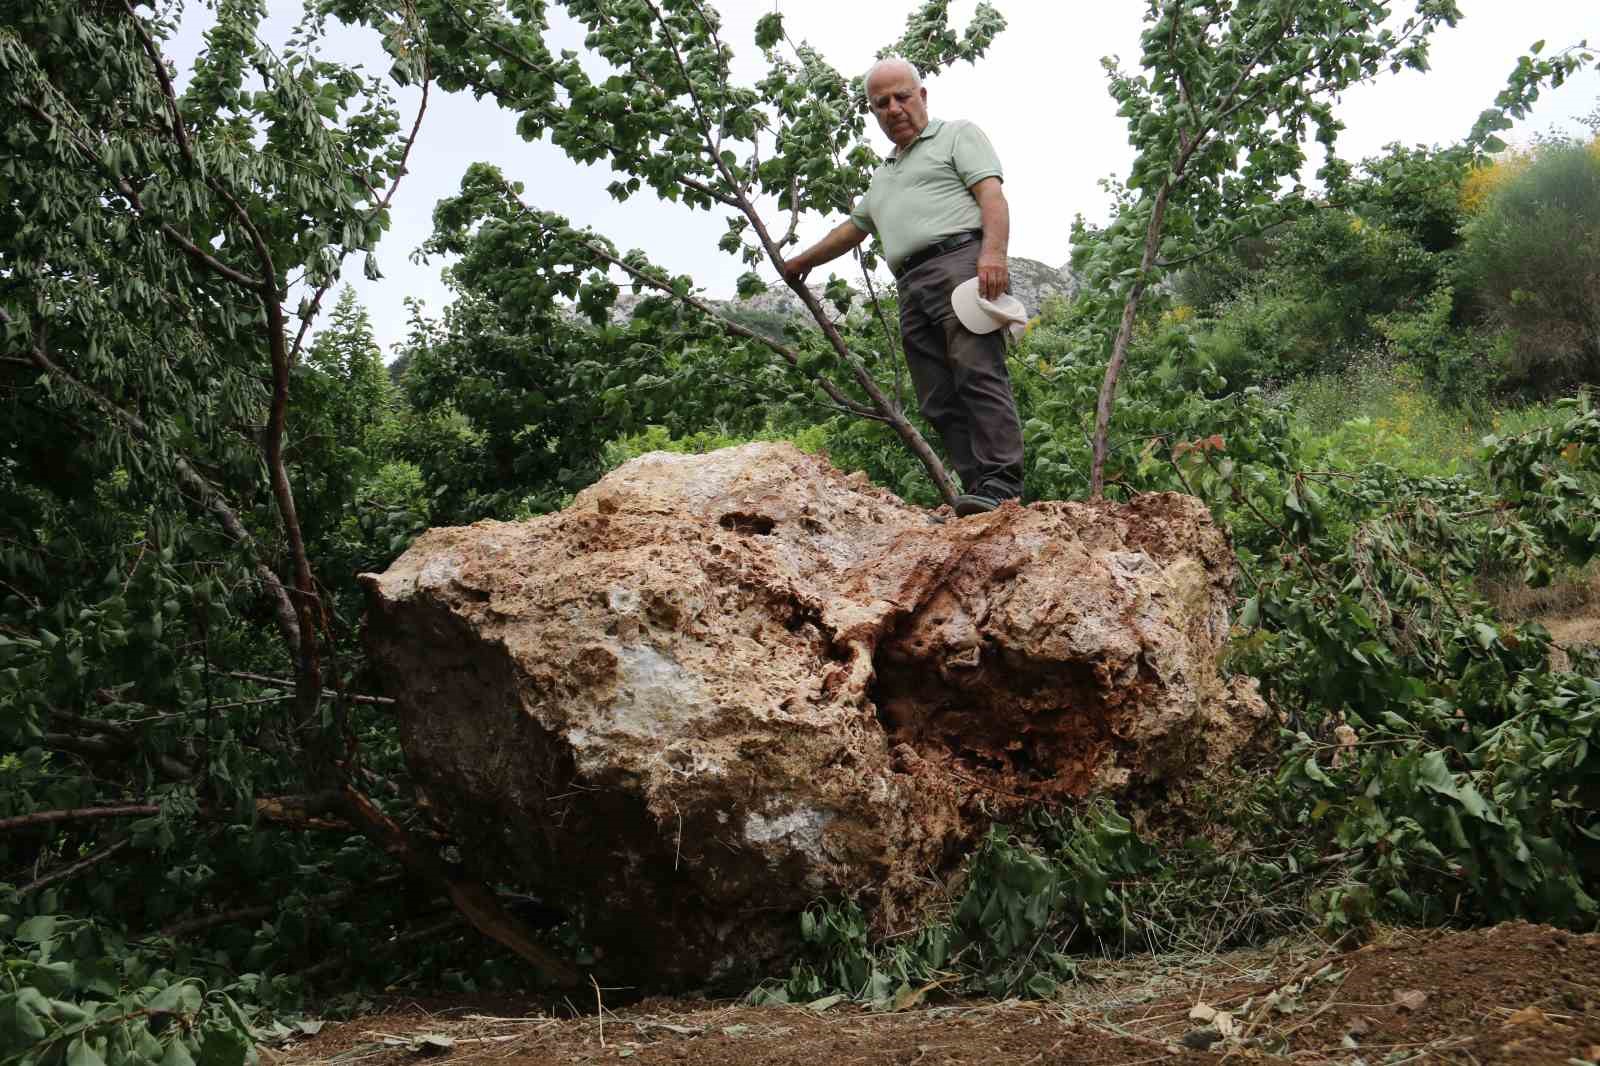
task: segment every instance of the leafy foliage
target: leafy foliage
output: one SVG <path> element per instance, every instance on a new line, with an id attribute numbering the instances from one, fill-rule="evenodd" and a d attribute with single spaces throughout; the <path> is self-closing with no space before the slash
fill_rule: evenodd
<path id="1" fill-rule="evenodd" d="M 589 55 L 552 51 L 546 6 L 475 0 L 316 3 L 278 51 L 258 44 L 265 4 L 225 0 L 187 78 L 160 56 L 181 8 L 25 0 L 0 23 L 0 533 L 0 1057 L 73 1066 L 240 1063 L 319 980 L 528 981 L 531 964 L 559 976 L 573 931 L 526 938 L 486 886 L 463 885 L 410 794 L 393 722 L 367 688 L 355 574 L 383 567 L 426 525 L 541 512 L 633 454 L 782 436 L 927 504 L 947 488 L 905 404 L 888 300 L 862 306 L 840 278 L 801 294 L 818 328 L 716 313 L 687 279 L 525 200 L 527 185 L 480 165 L 438 209 L 426 254 L 450 257 L 455 301 L 438 321 L 417 317 L 394 382 L 349 291 L 317 324 L 349 256 L 370 260 L 414 139 L 391 95 L 397 85 L 467 89 L 517 113 L 521 133 L 614 168 L 618 200 L 645 192 L 729 217 L 720 247 L 752 267 L 780 262 L 800 213 L 843 211 L 871 173 L 859 88 L 767 15 L 756 28 L 765 74 L 741 85 L 715 11 L 696 0 L 564 0 Z M 1075 951 L 1171 946 L 1201 923 L 1218 943 L 1258 938 L 1315 921 L 1342 932 L 1376 915 L 1434 922 L 1523 915 L 1583 927 L 1595 924 L 1596 681 L 1545 669 L 1546 634 L 1497 621 L 1477 593 L 1484 573 L 1540 582 L 1590 559 L 1600 535 L 1600 420 L 1585 400 L 1449 466 L 1418 453 L 1408 417 L 1308 426 L 1281 385 L 1379 348 L 1445 404 L 1479 414 L 1504 367 L 1543 383 L 1536 347 L 1573 379 L 1593 362 L 1576 313 L 1596 250 L 1578 239 L 1548 268 L 1500 254 L 1519 219 L 1529 232 L 1587 233 L 1592 152 L 1554 145 L 1494 183 L 1472 167 L 1507 121 L 1588 60 L 1583 51 L 1528 56 L 1465 143 L 1325 167 L 1326 204 L 1280 185 L 1304 165 L 1303 137 L 1335 142 L 1329 97 L 1384 70 L 1425 65 L 1428 35 L 1456 18 L 1453 4 L 1423 4 L 1395 29 L 1381 4 L 1176 1 L 1152 5 L 1139 72 L 1109 71 L 1139 157 L 1108 228 L 1078 231 L 1086 295 L 1045 315 L 1013 357 L 1033 498 L 1177 490 L 1202 497 L 1234 535 L 1248 591 L 1229 667 L 1258 676 L 1285 717 L 1280 771 L 1214 800 L 1213 835 L 1132 823 L 1107 805 L 1037 814 L 982 841 L 943 915 L 906 937 L 875 945 L 852 902 L 820 902 L 802 922 L 812 953 L 780 992 L 792 999 L 844 993 L 905 1007 L 936 986 L 1042 996 L 1073 975 Z M 930 0 L 891 47 L 927 73 L 982 56 L 1004 20 L 985 4 L 958 36 L 942 0 Z M 371 27 L 395 61 L 383 78 L 327 60 L 319 46 L 331 17 Z M 1119 350 L 1129 372 L 1097 467 L 1092 411 Z M 516 962 L 456 939 L 467 921 L 515 946 Z M 785 233 L 756 204 L 791 214 Z"/>
<path id="2" fill-rule="evenodd" d="M 74 1066 L 130 1066 L 134 1064 L 244 1066 L 253 1052 L 254 1019 L 233 997 L 240 987 L 209 990 L 199 980 L 179 978 L 92 921 L 36 916 L 3 931 L 13 939 L 1 953 L 9 987 L 0 993 L 0 1048 L 24 1051 L 7 1061 Z"/>
<path id="3" fill-rule="evenodd" d="M 1589 144 L 1548 144 L 1489 195 L 1467 229 L 1461 269 L 1476 296 L 1510 335 L 1512 360 L 1507 370 L 1512 383 L 1546 395 L 1572 384 L 1600 381 L 1600 332 L 1591 313 L 1597 299 L 1594 265 L 1600 258 L 1600 158 Z"/>

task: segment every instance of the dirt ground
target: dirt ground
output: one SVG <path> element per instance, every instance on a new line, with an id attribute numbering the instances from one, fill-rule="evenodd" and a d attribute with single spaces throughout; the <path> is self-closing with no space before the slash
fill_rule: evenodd
<path id="1" fill-rule="evenodd" d="M 1600 569 L 1592 567 L 1576 577 L 1540 588 L 1531 588 L 1519 583 L 1500 584 L 1491 583 L 1483 590 L 1501 617 L 1509 621 L 1537 621 L 1550 632 L 1552 639 L 1550 663 L 1553 670 L 1571 669 L 1570 649 L 1600 646 Z"/>
<path id="2" fill-rule="evenodd" d="M 878 1012 L 842 1003 L 763 1008 L 701 1000 L 650 1000 L 615 1010 L 521 1011 L 506 1002 L 399 1004 L 389 1011 L 330 1026 L 303 1042 L 263 1050 L 270 1066 L 419 1066 L 424 1061 L 462 1066 L 541 1066 L 571 1063 L 824 1066 L 942 1066 L 946 1064 L 1067 1064 L 1071 1066 L 1133 1066 L 1148 1063 L 1294 1062 L 1368 1066 L 1428 1063 L 1600 1066 L 1600 934 L 1579 935 L 1516 922 L 1485 930 L 1442 933 L 1388 932 L 1356 951 L 1335 952 L 1314 941 L 1208 957 L 1152 957 L 1089 962 L 1078 979 L 1049 1001 L 942 999 L 934 989 L 910 1011 Z"/>

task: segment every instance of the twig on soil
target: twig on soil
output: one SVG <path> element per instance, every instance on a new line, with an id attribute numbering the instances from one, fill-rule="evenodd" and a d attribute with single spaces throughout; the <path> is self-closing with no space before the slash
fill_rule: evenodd
<path id="1" fill-rule="evenodd" d="M 596 1015 L 599 1027 L 599 1041 L 601 1048 L 605 1048 L 604 1023 L 604 1009 L 600 987 L 592 974 L 590 974 L 590 980 L 595 989 L 597 1008 Z"/>
<path id="2" fill-rule="evenodd" d="M 1337 998 L 1343 987 L 1344 982 L 1348 979 L 1348 970 L 1340 980 L 1339 984 L 1324 1002 L 1303 1020 L 1278 1035 L 1286 1042 L 1290 1036 L 1309 1025 L 1335 1005 Z"/>
<path id="3" fill-rule="evenodd" d="M 546 1026 L 559 1023 L 558 1019 L 547 1017 L 504 1017 L 473 1013 L 461 1016 L 464 1021 L 477 1021 L 501 1024 Z"/>
<path id="4" fill-rule="evenodd" d="M 1318 973 L 1340 954 L 1340 948 L 1350 934 L 1346 934 L 1330 943 L 1324 952 L 1298 967 L 1286 977 L 1275 984 L 1274 989 L 1282 989 L 1308 976 Z M 1274 1005 L 1270 993 L 1246 1021 L 1239 1033 L 1237 1040 L 1222 1056 L 1224 1061 L 1246 1042 Z"/>

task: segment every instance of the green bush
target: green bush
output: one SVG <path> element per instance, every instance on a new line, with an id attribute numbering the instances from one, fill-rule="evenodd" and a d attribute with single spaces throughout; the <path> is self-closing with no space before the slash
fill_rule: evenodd
<path id="1" fill-rule="evenodd" d="M 1453 327 L 1452 321 L 1455 305 L 1454 290 L 1449 286 L 1441 286 L 1425 298 L 1417 308 L 1378 318 L 1374 326 L 1399 359 L 1418 368 L 1443 403 L 1450 408 L 1480 409 L 1487 405 L 1489 393 L 1500 371 L 1503 353 L 1494 338 Z"/>
<path id="2" fill-rule="evenodd" d="M 1507 330 L 1509 341 L 1506 385 L 1526 392 L 1546 396 L 1578 383 L 1600 383 L 1600 275 L 1600 157 L 1592 147 L 1560 142 L 1543 147 L 1528 166 L 1493 191 L 1478 216 L 1466 228 L 1460 274 L 1489 319 Z"/>
<path id="3" fill-rule="evenodd" d="M 1255 285 L 1219 309 L 1211 327 L 1196 339 L 1200 354 L 1234 388 L 1282 382 L 1304 373 L 1326 368 L 1338 358 L 1348 331 L 1346 311 L 1335 301 L 1280 282 Z"/>
<path id="4" fill-rule="evenodd" d="M 1203 308 L 1203 325 L 1194 342 L 1203 357 L 1231 388 L 1287 383 L 1300 375 L 1334 369 L 1356 352 L 1380 340 L 1385 315 L 1403 318 L 1421 308 L 1434 308 L 1427 300 L 1442 275 L 1446 258 L 1425 249 L 1411 233 L 1343 210 L 1320 210 L 1274 230 L 1263 248 L 1249 253 L 1260 265 L 1229 299 Z M 1226 279 L 1237 276 L 1242 251 L 1223 257 L 1217 271 Z M 1204 289 L 1190 281 L 1180 291 Z M 1447 322 L 1451 311 L 1447 302 L 1443 310 Z"/>

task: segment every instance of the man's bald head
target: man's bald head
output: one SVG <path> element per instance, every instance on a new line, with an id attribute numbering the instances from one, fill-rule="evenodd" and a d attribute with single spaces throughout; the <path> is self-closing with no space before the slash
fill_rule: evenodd
<path id="1" fill-rule="evenodd" d="M 869 67 L 864 78 L 864 88 L 870 99 L 871 87 L 875 77 L 881 74 L 890 74 L 907 76 L 914 88 L 923 88 L 920 75 L 913 64 L 901 57 L 891 56 L 877 60 Z"/>
<path id="2" fill-rule="evenodd" d="M 927 93 L 914 66 L 903 58 L 891 57 L 877 61 L 867 72 L 864 88 L 869 107 L 884 133 L 900 149 L 907 148 L 929 123 L 926 103 Z"/>

